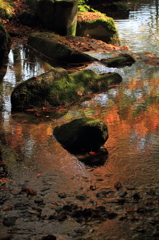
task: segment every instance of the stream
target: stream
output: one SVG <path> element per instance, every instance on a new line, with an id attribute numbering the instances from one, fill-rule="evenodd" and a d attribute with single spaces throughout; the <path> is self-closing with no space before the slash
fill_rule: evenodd
<path id="1" fill-rule="evenodd" d="M 102 66 L 95 62 L 87 67 L 98 73 L 115 72 L 119 73 L 123 79 L 122 83 L 106 92 L 93 95 L 92 99 L 73 106 L 66 112 L 49 116 L 39 117 L 32 113 L 11 113 L 10 93 L 17 84 L 33 76 L 37 76 L 51 69 L 52 66 L 30 50 L 27 46 L 20 46 L 10 50 L 8 61 L 1 70 L 0 77 L 0 130 L 1 138 L 4 143 L 4 148 L 2 152 L 2 159 L 7 164 L 9 176 L 13 182 L 18 180 L 19 186 L 30 187 L 40 192 L 44 185 L 52 189 L 46 194 L 47 202 L 54 201 L 60 202 L 58 197 L 58 193 L 65 193 L 70 196 L 68 202 L 72 200 L 72 196 L 80 194 L 89 194 L 90 185 L 100 189 L 114 189 L 114 183 L 119 182 L 124 186 L 132 186 L 138 188 L 152 188 L 159 189 L 159 68 L 152 65 L 148 65 L 138 61 L 130 67 L 118 68 L 110 68 Z M 100 166 L 89 166 L 80 161 L 77 156 L 73 155 L 68 152 L 56 141 L 52 135 L 54 127 L 80 117 L 90 117 L 102 119 L 107 124 L 109 132 L 109 138 L 104 147 L 108 150 L 108 155 Z M 130 11 L 129 15 L 129 19 L 119 20 L 115 20 L 119 33 L 121 44 L 129 46 L 132 52 L 136 54 L 144 52 L 149 52 L 159 56 L 158 45 L 159 45 L 158 24 L 159 17 L 157 15 L 155 1 L 145 1 L 137 11 Z M 125 236 L 134 235 L 125 230 L 121 222 L 119 224 L 109 220 L 104 228 L 107 232 L 107 236 L 103 237 L 99 235 L 95 240 L 117 239 L 130 240 Z M 89 53 L 99 59 L 108 57 L 109 54 L 97 53 Z M 61 226 L 57 226 L 56 232 L 67 232 Z M 131 239 L 140 240 L 139 235 Z M 140 239 L 154 239 L 145 237 Z M 92 194 L 91 199 L 95 199 Z"/>

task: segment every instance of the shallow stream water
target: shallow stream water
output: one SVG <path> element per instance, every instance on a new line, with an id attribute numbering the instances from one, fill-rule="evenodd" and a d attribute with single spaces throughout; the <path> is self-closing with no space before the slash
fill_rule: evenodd
<path id="1" fill-rule="evenodd" d="M 1 72 L 0 87 L 0 126 L 2 138 L 5 142 L 2 157 L 7 164 L 10 177 L 14 180 L 18 180 L 22 186 L 32 184 L 33 188 L 38 189 L 41 183 L 37 175 L 41 174 L 44 180 L 46 176 L 48 183 L 52 185 L 52 198 L 56 192 L 77 193 L 81 190 L 87 190 L 91 184 L 95 184 L 101 188 L 113 187 L 118 180 L 123 185 L 138 186 L 158 186 L 159 182 L 159 72 L 159 68 L 152 65 L 147 65 L 138 61 L 130 67 L 118 68 L 108 68 L 100 65 L 96 62 L 87 67 L 99 73 L 117 72 L 122 76 L 123 80 L 121 84 L 111 89 L 107 92 L 94 95 L 92 99 L 79 104 L 71 108 L 63 114 L 42 117 L 38 117 L 31 113 L 11 113 L 10 97 L 12 89 L 20 82 L 49 70 L 52 67 L 34 54 L 26 46 L 20 46 L 11 50 L 9 54 L 9 61 L 4 67 Z M 109 138 L 104 146 L 109 153 L 100 166 L 91 167 L 86 165 L 75 156 L 64 150 L 52 135 L 54 127 L 74 119 L 87 116 L 101 119 L 107 123 L 109 134 Z M 158 19 L 155 2 L 151 1 L 147 1 L 136 11 L 129 12 L 129 19 L 116 21 L 122 43 L 122 45 L 128 45 L 133 53 L 150 52 L 158 56 L 158 45 L 159 41 L 158 32 Z M 100 59 L 108 56 L 108 54 L 90 53 Z"/>

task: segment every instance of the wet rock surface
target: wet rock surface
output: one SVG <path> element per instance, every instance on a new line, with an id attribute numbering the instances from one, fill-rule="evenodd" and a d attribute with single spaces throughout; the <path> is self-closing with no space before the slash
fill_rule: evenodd
<path id="1" fill-rule="evenodd" d="M 86 151 L 86 152 L 99 150 L 101 146 L 105 143 L 108 138 L 108 130 L 106 124 L 102 121 L 98 119 L 88 118 L 82 118 L 78 119 L 75 119 L 72 121 L 56 127 L 53 131 L 53 133 L 56 139 L 67 149 L 76 151 Z"/>

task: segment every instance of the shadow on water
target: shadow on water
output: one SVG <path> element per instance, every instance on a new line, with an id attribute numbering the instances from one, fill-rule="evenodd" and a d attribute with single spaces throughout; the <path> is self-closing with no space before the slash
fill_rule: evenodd
<path id="1" fill-rule="evenodd" d="M 87 152 L 69 152 L 72 154 L 80 161 L 84 163 L 84 164 L 89 166 L 91 167 L 95 167 L 104 165 L 106 161 L 108 158 L 108 152 L 106 148 L 102 148 L 100 149 L 96 152 L 89 153 Z"/>

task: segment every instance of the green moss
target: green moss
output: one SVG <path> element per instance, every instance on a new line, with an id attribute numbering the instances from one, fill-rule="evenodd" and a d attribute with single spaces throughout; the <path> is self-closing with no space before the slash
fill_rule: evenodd
<path id="1" fill-rule="evenodd" d="M 127 65 L 130 66 L 135 62 L 135 60 L 131 55 L 125 54 L 121 54 L 121 55 L 107 59 L 103 61 L 101 61 L 109 67 L 122 67 Z"/>
<path id="2" fill-rule="evenodd" d="M 98 11 L 92 8 L 87 4 L 88 2 L 88 0 L 79 0 L 78 3 L 78 11 L 81 12 L 89 12 L 87 11 L 92 12 L 98 12 Z"/>
<path id="3" fill-rule="evenodd" d="M 50 106 L 50 105 L 55 107 L 61 105 L 66 105 L 71 103 L 74 101 L 78 100 L 81 96 L 85 96 L 88 92 L 97 92 L 103 90 L 107 90 L 110 85 L 120 83 L 122 79 L 117 73 L 113 73 L 102 75 L 102 76 L 97 74 L 91 70 L 84 70 L 77 73 L 67 75 L 69 74 L 64 70 L 59 70 L 53 69 L 47 73 L 35 78 L 32 78 L 26 81 L 19 84 L 14 90 L 12 94 L 11 100 L 13 108 L 22 108 L 20 109 L 30 108 L 33 103 L 35 107 Z"/>
<path id="4" fill-rule="evenodd" d="M 67 28 L 67 36 L 76 36 L 76 33 L 77 21 L 74 21 L 71 25 L 71 26 Z"/>

